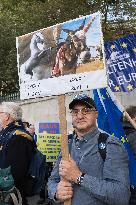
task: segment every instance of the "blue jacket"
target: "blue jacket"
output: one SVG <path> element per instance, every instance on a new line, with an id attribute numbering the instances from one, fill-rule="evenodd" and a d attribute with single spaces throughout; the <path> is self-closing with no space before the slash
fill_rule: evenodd
<path id="1" fill-rule="evenodd" d="M 72 205 L 128 205 L 129 200 L 130 196 L 129 188 L 130 186 L 129 182 L 128 159 L 127 153 L 124 147 L 121 142 L 117 139 L 109 136 L 107 140 L 106 155 L 105 163 L 100 155 L 98 148 L 98 138 L 100 133 L 97 128 L 89 133 L 85 135 L 83 139 L 77 141 L 74 136 L 72 143 L 71 152 L 71 156 L 76 162 L 78 166 L 82 172 L 86 173 L 84 177 L 83 181 L 81 185 L 73 184 L 73 190 Z M 59 173 L 59 163 L 61 159 L 61 154 L 56 163 L 49 179 L 48 186 L 49 197 L 53 199 L 56 192 L 56 187 L 60 180 Z"/>

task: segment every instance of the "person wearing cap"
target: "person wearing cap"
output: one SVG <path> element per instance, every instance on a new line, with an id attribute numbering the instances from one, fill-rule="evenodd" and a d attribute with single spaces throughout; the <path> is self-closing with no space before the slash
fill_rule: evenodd
<path id="1" fill-rule="evenodd" d="M 48 184 L 48 189 L 49 197 L 55 201 L 59 204 L 63 204 L 65 200 L 71 199 L 71 204 L 74 205 L 128 205 L 130 196 L 129 185 L 128 156 L 126 151 L 123 145 L 117 138 L 109 136 L 106 142 L 106 157 L 104 161 L 100 155 L 98 147 L 98 140 L 100 133 L 97 127 L 97 112 L 95 103 L 93 99 L 84 94 L 78 94 L 72 101 L 69 105 L 69 109 L 71 110 L 72 119 L 72 123 L 76 133 L 73 137 L 70 152 L 69 160 L 67 161 L 62 159 L 60 154 L 49 179 Z"/>

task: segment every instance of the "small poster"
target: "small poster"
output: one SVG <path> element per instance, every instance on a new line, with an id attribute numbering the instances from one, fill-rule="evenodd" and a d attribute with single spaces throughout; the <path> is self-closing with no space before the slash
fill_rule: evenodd
<path id="1" fill-rule="evenodd" d="M 50 123 L 39 123 L 39 127 L 38 142 L 38 148 L 45 156 L 46 154 L 46 161 L 49 162 L 54 162 L 56 161 L 60 151 L 61 147 L 61 140 L 60 127 L 59 123 L 52 123 L 48 122 Z"/>

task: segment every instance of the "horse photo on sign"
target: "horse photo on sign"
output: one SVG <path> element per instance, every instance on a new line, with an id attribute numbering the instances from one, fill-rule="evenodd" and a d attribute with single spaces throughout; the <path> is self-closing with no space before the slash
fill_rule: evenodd
<path id="1" fill-rule="evenodd" d="M 44 69 L 45 70 L 46 68 L 42 66 L 46 63 L 48 68 L 49 66 L 50 59 L 51 53 L 51 47 L 46 45 L 45 38 L 44 40 L 44 35 L 39 31 L 38 31 L 31 35 L 31 39 L 29 39 L 29 36 L 25 36 L 28 37 L 28 41 L 30 41 L 31 42 L 27 44 L 30 46 L 27 46 L 26 50 L 21 48 L 23 45 L 24 41 L 20 42 L 20 50 L 23 53 L 20 53 L 20 63 L 23 62 L 20 66 L 20 72 L 21 78 L 27 81 L 27 79 L 33 79 L 40 80 L 46 77 Z M 28 52 L 29 50 L 29 54 L 28 56 Z M 47 78 L 49 75 L 48 73 Z M 49 70 L 48 72 L 50 72 Z M 22 45 L 21 44 L 22 42 Z"/>
<path id="2" fill-rule="evenodd" d="M 104 65 L 103 50 L 103 40 L 101 28 L 101 17 L 100 13 L 95 13 L 91 15 L 85 16 L 49 27 L 18 37 L 16 42 L 17 48 L 18 69 L 19 73 L 20 85 L 20 93 L 22 99 L 44 96 L 63 94 L 67 92 L 72 92 L 75 90 L 80 91 L 89 89 L 102 87 L 107 84 L 106 73 Z M 94 83 L 94 79 L 96 80 L 98 86 Z M 91 82 L 91 76 L 93 76 L 93 81 Z M 89 84 L 92 84 L 90 88 Z M 63 86 L 59 86 L 63 84 Z"/>
<path id="3" fill-rule="evenodd" d="M 62 29 L 61 33 L 65 32 L 67 36 L 65 40 L 63 40 L 65 41 L 60 43 L 61 45 L 57 52 L 56 57 L 55 66 L 53 67 L 52 74 L 54 76 L 64 75 L 67 74 L 80 72 L 85 71 L 87 66 L 83 65 L 87 63 L 88 63 L 89 71 L 91 68 L 90 64 L 92 60 L 96 60 L 92 58 L 91 57 L 91 53 L 90 48 L 92 45 L 88 43 L 88 46 L 87 43 L 86 34 L 91 27 L 97 16 L 93 17 L 95 18 L 89 18 L 91 19 L 87 21 L 86 17 L 83 19 L 82 20 L 81 25 L 79 22 L 79 28 L 78 26 L 75 30 L 70 27 L 70 25 L 64 24 L 62 28 Z M 67 27 L 69 26 L 69 30 L 64 27 Z M 101 49 L 102 51 L 102 46 L 100 51 L 102 55 Z M 81 68 L 82 66 L 82 70 Z"/>

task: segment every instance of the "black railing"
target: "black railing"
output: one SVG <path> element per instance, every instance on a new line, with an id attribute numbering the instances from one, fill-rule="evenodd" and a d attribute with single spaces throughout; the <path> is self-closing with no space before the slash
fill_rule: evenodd
<path id="1" fill-rule="evenodd" d="M 0 102 L 7 101 L 19 101 L 20 99 L 20 93 L 19 92 L 15 92 L 15 93 L 8 94 L 2 95 L 4 94 L 0 94 Z"/>

